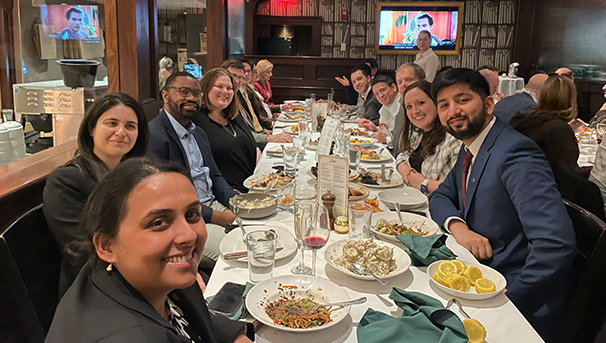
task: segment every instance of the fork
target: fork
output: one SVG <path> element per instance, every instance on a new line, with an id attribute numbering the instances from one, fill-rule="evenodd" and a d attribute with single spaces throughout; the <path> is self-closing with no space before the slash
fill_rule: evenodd
<path id="1" fill-rule="evenodd" d="M 367 301 L 367 297 L 362 297 L 360 298 L 346 301 L 322 304 L 308 308 L 309 309 L 295 307 L 290 305 L 286 305 L 285 308 L 290 314 L 300 315 L 310 315 L 316 312 L 319 308 L 324 307 L 340 306 L 349 305 L 361 304 Z"/>

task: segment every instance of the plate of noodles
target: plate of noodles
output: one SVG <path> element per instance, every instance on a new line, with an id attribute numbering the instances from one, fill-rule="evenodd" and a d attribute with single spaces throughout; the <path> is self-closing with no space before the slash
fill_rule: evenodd
<path id="1" fill-rule="evenodd" d="M 284 275 L 260 282 L 249 291 L 245 301 L 248 312 L 256 319 L 266 325 L 282 331 L 299 332 L 319 331 L 333 326 L 345 319 L 349 313 L 349 306 L 332 308 L 320 308 L 311 315 L 297 315 L 287 309 L 291 307 L 301 309 L 308 308 L 316 305 L 350 300 L 349 296 L 345 290 L 330 280 L 317 277 L 300 275 Z"/>

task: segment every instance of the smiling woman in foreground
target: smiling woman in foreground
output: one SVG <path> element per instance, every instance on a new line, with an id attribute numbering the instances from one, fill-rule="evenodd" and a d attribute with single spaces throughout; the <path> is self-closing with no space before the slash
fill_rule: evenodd
<path id="1" fill-rule="evenodd" d="M 196 280 L 197 270 L 207 237 L 206 228 L 201 216 L 201 205 L 191 182 L 183 171 L 175 167 L 143 159 L 132 159 L 121 164 L 104 178 L 92 194 L 85 208 L 82 224 L 85 237 L 69 246 L 69 254 L 88 260 L 57 308 L 46 342 L 194 342 L 198 343 L 221 342 L 251 342 L 245 334 L 254 335 L 246 324 L 232 321 L 224 317 L 210 315 Z"/>

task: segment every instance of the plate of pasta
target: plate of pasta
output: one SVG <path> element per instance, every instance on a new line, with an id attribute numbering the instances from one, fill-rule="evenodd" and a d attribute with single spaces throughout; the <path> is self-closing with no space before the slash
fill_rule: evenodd
<path id="1" fill-rule="evenodd" d="M 317 305 L 350 300 L 349 296 L 345 290 L 330 280 L 312 276 L 294 275 L 284 275 L 260 282 L 251 289 L 247 295 L 245 303 L 248 311 L 254 318 L 266 325 L 282 331 L 299 332 L 319 331 L 333 326 L 345 319 L 349 313 L 349 306 L 333 308 L 321 308 L 310 315 L 300 315 L 290 309 L 304 309 Z"/>

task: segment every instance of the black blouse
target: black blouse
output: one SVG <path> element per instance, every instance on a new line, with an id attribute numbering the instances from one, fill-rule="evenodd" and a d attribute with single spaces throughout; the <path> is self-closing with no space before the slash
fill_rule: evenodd
<path id="1" fill-rule="evenodd" d="M 422 164 L 424 160 L 421 153 L 422 151 L 422 147 L 420 143 L 419 145 L 415 151 L 411 154 L 409 158 L 409 162 L 410 166 L 418 172 L 421 173 L 422 165 Z"/>
<path id="2" fill-rule="evenodd" d="M 244 121 L 240 114 L 230 121 L 228 125 L 224 126 L 210 119 L 208 115 L 209 110 L 203 107 L 194 119 L 194 123 L 203 129 L 208 136 L 211 147 L 212 154 L 219 169 L 225 179 L 232 188 L 244 193 L 248 192 L 247 188 L 243 186 L 243 181 L 254 173 L 256 162 L 256 145 L 253 137 L 247 125 Z"/>

